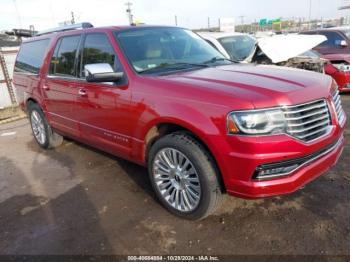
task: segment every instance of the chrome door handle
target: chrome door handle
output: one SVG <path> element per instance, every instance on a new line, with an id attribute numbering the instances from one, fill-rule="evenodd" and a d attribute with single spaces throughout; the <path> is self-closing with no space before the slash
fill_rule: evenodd
<path id="1" fill-rule="evenodd" d="M 48 85 L 47 84 L 43 84 L 42 89 L 45 90 L 49 90 L 50 89 Z"/>
<path id="2" fill-rule="evenodd" d="M 87 94 L 86 90 L 82 89 L 79 89 L 78 94 L 81 96 L 86 96 Z"/>

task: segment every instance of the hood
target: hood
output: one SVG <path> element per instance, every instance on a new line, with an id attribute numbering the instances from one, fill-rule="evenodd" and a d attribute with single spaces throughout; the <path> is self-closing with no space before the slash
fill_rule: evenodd
<path id="1" fill-rule="evenodd" d="M 263 52 L 271 59 L 273 63 L 278 63 L 286 61 L 290 59 L 298 56 L 312 49 L 328 39 L 322 35 L 302 35 L 292 34 L 290 35 L 279 35 L 268 37 L 258 39 L 258 45 Z"/>
<path id="2" fill-rule="evenodd" d="M 253 108 L 263 108 L 286 105 L 294 105 L 328 97 L 330 92 L 331 78 L 321 74 L 297 69 L 263 65 L 236 64 L 231 65 L 207 68 L 193 71 L 158 77 L 158 80 L 166 81 L 166 86 L 170 86 L 169 81 L 173 85 L 184 88 L 182 95 L 196 96 L 198 99 L 210 97 L 211 98 L 208 102 L 228 106 L 235 110 L 241 109 L 234 107 L 239 104 L 250 102 Z"/>

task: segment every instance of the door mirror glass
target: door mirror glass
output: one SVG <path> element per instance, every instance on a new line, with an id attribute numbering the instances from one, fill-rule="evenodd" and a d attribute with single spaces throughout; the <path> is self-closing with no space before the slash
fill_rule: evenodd
<path id="1" fill-rule="evenodd" d="M 111 65 L 107 63 L 98 63 L 96 64 L 88 64 L 84 66 L 85 76 L 87 82 L 117 82 L 123 78 L 124 73 L 122 72 L 114 72 L 114 71 Z"/>
<path id="2" fill-rule="evenodd" d="M 341 40 L 340 42 L 340 46 L 343 47 L 347 47 L 348 45 L 346 41 L 345 40 Z"/>

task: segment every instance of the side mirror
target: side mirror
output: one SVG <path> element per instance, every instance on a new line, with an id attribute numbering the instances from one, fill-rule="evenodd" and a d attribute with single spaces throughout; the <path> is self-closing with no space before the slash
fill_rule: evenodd
<path id="1" fill-rule="evenodd" d="M 89 82 L 93 82 L 97 83 L 102 82 L 116 82 L 122 79 L 124 74 L 123 72 L 114 72 L 114 71 L 110 64 L 106 63 L 99 63 L 95 64 L 88 64 L 84 66 L 86 81 Z"/>
<path id="2" fill-rule="evenodd" d="M 347 42 L 345 40 L 341 40 L 340 42 L 340 46 L 344 48 L 348 46 Z"/>

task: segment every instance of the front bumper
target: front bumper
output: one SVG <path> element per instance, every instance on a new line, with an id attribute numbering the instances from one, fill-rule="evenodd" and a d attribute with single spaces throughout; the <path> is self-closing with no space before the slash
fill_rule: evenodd
<path id="1" fill-rule="evenodd" d="M 345 127 L 346 119 L 344 119 L 343 123 L 339 124 L 334 121 L 331 132 L 324 137 L 318 139 L 310 143 L 305 143 L 298 140 L 287 135 L 265 136 L 260 137 L 232 136 L 223 141 L 220 146 L 221 150 L 217 159 L 222 175 L 227 193 L 234 196 L 251 199 L 263 198 L 287 194 L 294 192 L 309 182 L 320 176 L 336 164 L 342 152 L 344 145 L 344 141 L 343 132 Z M 296 170 L 285 176 L 277 177 L 265 180 L 260 180 L 254 179 L 254 175 L 258 167 L 275 163 L 282 163 L 305 158 L 308 158 L 306 163 Z"/>
<path id="2" fill-rule="evenodd" d="M 342 152 L 344 145 L 344 139 L 342 136 L 337 142 L 330 152 L 317 159 L 306 164 L 288 176 L 269 180 L 260 181 L 256 180 L 246 181 L 234 181 L 235 185 L 226 191 L 231 195 L 238 196 L 244 198 L 261 198 L 287 194 L 295 192 L 309 182 L 315 179 L 323 174 L 335 165 Z"/>

